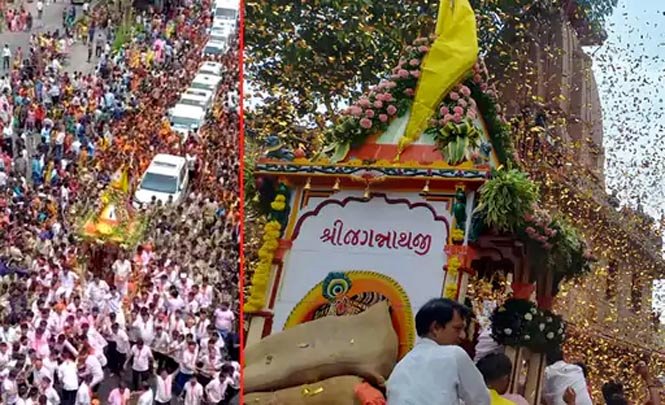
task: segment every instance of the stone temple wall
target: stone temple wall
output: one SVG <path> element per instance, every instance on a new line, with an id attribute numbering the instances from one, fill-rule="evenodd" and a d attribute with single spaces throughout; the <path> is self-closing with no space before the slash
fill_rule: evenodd
<path id="1" fill-rule="evenodd" d="M 580 194 L 590 192 L 600 204 L 608 201 L 604 183 L 603 129 L 600 97 L 592 69 L 592 60 L 584 51 L 575 31 L 563 13 L 556 11 L 539 11 L 538 15 L 526 16 L 518 22 L 527 29 L 508 29 L 499 48 L 486 57 L 487 66 L 492 75 L 507 117 L 522 119 L 540 114 L 545 117 L 544 132 L 523 131 L 527 137 L 540 137 L 537 141 L 530 140 L 527 145 L 540 150 L 528 154 L 520 153 L 522 159 L 531 160 L 536 170 L 551 170 L 542 165 L 541 161 L 561 159 L 560 165 L 554 164 L 551 169 L 566 178 L 566 185 Z M 557 299 L 557 307 L 570 322 L 584 324 L 583 328 L 596 328 L 626 339 L 638 339 L 646 343 L 653 339 L 653 326 L 650 314 L 652 277 L 633 277 L 647 257 L 636 257 L 632 254 L 641 249 L 631 249 L 631 256 L 618 262 L 617 274 L 608 276 L 608 263 L 600 263 L 587 279 L 565 288 Z M 607 299 L 607 284 L 616 284 L 611 300 Z M 574 162 L 574 169 L 566 169 L 566 162 Z M 641 295 L 631 295 L 633 289 L 639 290 Z M 561 211 L 569 211 L 568 207 L 561 207 Z"/>

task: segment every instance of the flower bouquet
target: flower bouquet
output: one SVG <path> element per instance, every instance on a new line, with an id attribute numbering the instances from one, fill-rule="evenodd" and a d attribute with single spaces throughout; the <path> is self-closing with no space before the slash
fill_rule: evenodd
<path id="1" fill-rule="evenodd" d="M 335 142 L 352 146 L 358 145 L 372 134 L 387 128 L 393 118 L 404 115 L 411 105 L 421 72 L 420 68 L 423 59 L 429 50 L 430 38 L 417 38 L 411 46 L 407 46 L 403 55 L 387 80 L 380 82 L 378 86 L 373 87 L 354 104 L 350 106 L 342 112 L 336 125 L 329 130 L 328 135 Z"/>
<path id="2" fill-rule="evenodd" d="M 491 317 L 492 327 L 492 338 L 501 345 L 515 347 L 526 347 L 534 353 L 545 353 L 561 346 L 565 339 L 565 325 L 561 317 L 547 310 L 539 310 L 535 304 L 527 300 L 513 298 L 506 301 L 503 305 L 496 308 Z"/>
<path id="3" fill-rule="evenodd" d="M 480 139 L 480 133 L 477 129 L 475 123 L 477 113 L 475 101 L 470 97 L 471 91 L 467 86 L 460 84 L 453 89 L 443 101 L 435 115 L 430 121 L 430 125 L 425 133 L 432 135 L 449 164 L 454 165 L 460 164 L 465 160 L 471 160 L 473 151 L 479 147 Z"/>
<path id="4" fill-rule="evenodd" d="M 535 304 L 527 300 L 515 299 L 510 298 L 504 304 L 496 308 L 490 318 L 492 325 L 491 330 L 492 338 L 498 343 L 505 346 L 526 346 L 533 337 L 532 332 L 538 329 L 536 319 L 538 316 L 539 312 Z"/>

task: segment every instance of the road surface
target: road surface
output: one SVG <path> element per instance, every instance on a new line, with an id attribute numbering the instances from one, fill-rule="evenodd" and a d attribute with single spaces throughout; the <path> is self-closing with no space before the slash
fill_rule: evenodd
<path id="1" fill-rule="evenodd" d="M 23 0 L 22 4 L 33 16 L 33 26 L 31 31 L 27 32 L 11 32 L 6 29 L 0 34 L 0 46 L 3 47 L 8 43 L 14 56 L 18 47 L 22 48 L 25 56 L 26 51 L 29 47 L 30 34 L 62 29 L 62 15 L 64 10 L 72 7 L 69 0 L 59 0 L 55 3 L 51 2 L 49 5 L 45 5 L 43 15 L 41 20 L 37 19 L 36 0 L 31 3 Z M 72 46 L 69 61 L 65 68 L 66 71 L 70 72 L 79 71 L 88 72 L 95 68 L 95 59 L 90 63 L 87 62 L 87 46 L 81 42 L 77 42 Z M 82 13 L 82 6 L 76 6 L 78 16 Z M 19 5 L 21 1 L 15 0 L 15 4 L 9 4 L 10 7 Z M 0 76 L 4 75 L 8 72 L 0 70 Z"/>

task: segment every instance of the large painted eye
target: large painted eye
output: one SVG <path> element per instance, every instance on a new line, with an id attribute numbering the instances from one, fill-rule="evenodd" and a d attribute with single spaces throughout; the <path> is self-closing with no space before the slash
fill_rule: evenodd
<path id="1" fill-rule="evenodd" d="M 323 286 L 323 294 L 327 299 L 332 300 L 344 295 L 350 290 L 351 286 L 351 282 L 347 275 L 341 272 L 339 273 L 330 273 L 324 281 Z"/>
<path id="2" fill-rule="evenodd" d="M 349 285 L 347 281 L 343 279 L 333 280 L 328 286 L 327 292 L 331 297 L 336 297 L 345 293 L 349 289 Z"/>

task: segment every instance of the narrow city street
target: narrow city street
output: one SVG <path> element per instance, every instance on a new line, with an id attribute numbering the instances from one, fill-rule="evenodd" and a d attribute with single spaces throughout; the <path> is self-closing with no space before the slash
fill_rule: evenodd
<path id="1" fill-rule="evenodd" d="M 72 6 L 69 1 L 61 0 L 55 3 L 45 4 L 42 19 L 37 19 L 37 12 L 36 1 L 29 3 L 24 0 L 23 4 L 34 17 L 32 30 L 23 32 L 12 32 L 6 29 L 0 34 L 0 46 L 4 48 L 4 44 L 9 44 L 13 54 L 20 48 L 25 51 L 29 46 L 31 34 L 62 29 L 62 16 L 64 11 L 72 7 L 76 7 L 78 17 L 83 12 L 81 5 Z M 71 48 L 68 62 L 64 67 L 66 71 L 72 73 L 76 71 L 89 72 L 95 68 L 95 59 L 87 63 L 87 47 L 85 43 L 81 42 L 77 42 Z M 107 371 L 98 393 L 100 397 L 106 399 L 111 391 L 117 386 L 120 377 L 116 375 L 110 375 Z M 131 381 L 131 369 L 127 369 L 123 376 L 128 385 Z M 8 72 L 2 71 L 0 76 L 3 76 Z M 32 145 L 25 145 L 30 149 L 35 149 L 29 147 L 34 145 Z M 132 404 L 137 398 L 133 398 Z M 172 403 L 178 403 L 176 399 Z"/>
<path id="2" fill-rule="evenodd" d="M 47 5 L 45 1 L 43 16 L 41 20 L 37 18 L 37 1 L 28 2 L 23 0 L 23 5 L 33 16 L 33 25 L 32 30 L 23 32 L 11 32 L 5 26 L 0 34 L 0 46 L 9 45 L 13 55 L 19 47 L 25 51 L 29 46 L 30 38 L 31 34 L 62 29 L 62 16 L 64 11 L 72 7 L 76 7 L 77 16 L 82 14 L 82 6 L 78 5 L 74 6 L 70 4 L 69 0 L 61 0 Z M 94 60 L 90 63 L 87 62 L 87 48 L 85 44 L 81 42 L 77 42 L 71 48 L 68 62 L 64 67 L 67 72 L 81 71 L 86 72 L 93 70 L 95 66 Z M 0 71 L 0 75 L 5 75 L 7 71 Z"/>

